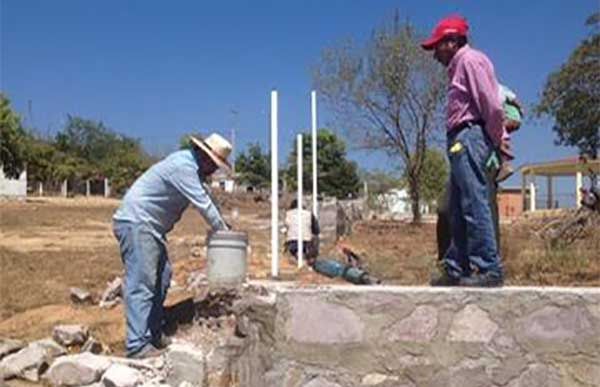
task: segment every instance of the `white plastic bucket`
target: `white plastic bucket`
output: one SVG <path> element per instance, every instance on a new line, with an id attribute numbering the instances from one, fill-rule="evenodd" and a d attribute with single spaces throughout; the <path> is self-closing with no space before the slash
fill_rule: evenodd
<path id="1" fill-rule="evenodd" d="M 242 284 L 246 280 L 247 268 L 248 244 L 248 238 L 247 233 L 238 231 L 218 231 L 208 235 L 207 248 L 207 274 L 209 287 L 214 288 L 227 288 L 236 287 Z"/>

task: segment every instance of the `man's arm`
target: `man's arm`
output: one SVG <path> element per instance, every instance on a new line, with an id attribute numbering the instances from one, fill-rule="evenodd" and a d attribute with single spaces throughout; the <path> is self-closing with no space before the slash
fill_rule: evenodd
<path id="1" fill-rule="evenodd" d="M 465 67 L 467 86 L 474 102 L 486 126 L 487 131 L 495 146 L 500 146 L 502 139 L 504 128 L 503 129 L 504 113 L 499 96 L 499 90 L 497 81 L 492 64 L 488 60 L 468 58 L 465 62 Z"/>
<path id="2" fill-rule="evenodd" d="M 193 164 L 187 163 L 173 173 L 171 177 L 172 182 L 179 192 L 185 196 L 198 210 L 205 220 L 209 223 L 213 230 L 217 230 L 228 229 L 227 225 L 222 216 L 219 209 L 213 199 L 204 187 L 197 172 L 197 167 Z"/>

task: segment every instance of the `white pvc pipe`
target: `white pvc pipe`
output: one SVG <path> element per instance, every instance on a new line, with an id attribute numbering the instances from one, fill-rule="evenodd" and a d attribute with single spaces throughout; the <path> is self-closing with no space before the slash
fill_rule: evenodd
<path id="1" fill-rule="evenodd" d="M 279 271 L 279 229 L 278 225 L 279 221 L 278 194 L 279 194 L 278 173 L 278 106 L 277 91 L 272 89 L 271 94 L 271 273 L 273 277 L 278 277 Z"/>
<path id="2" fill-rule="evenodd" d="M 314 216 L 318 218 L 318 198 L 317 200 L 318 192 L 317 169 L 317 110 L 316 91 L 311 91 L 311 117 L 312 139 L 312 190 L 313 212 Z"/>
<path id="3" fill-rule="evenodd" d="M 530 197 L 529 210 L 532 212 L 536 211 L 536 189 L 535 184 L 534 182 L 530 182 Z"/>
<path id="4" fill-rule="evenodd" d="M 583 179 L 582 172 L 578 171 L 579 172 L 576 172 L 575 186 L 576 194 L 576 208 L 580 208 L 581 207 L 581 203 L 582 197 L 581 189 L 583 185 Z"/>
<path id="5" fill-rule="evenodd" d="M 302 134 L 298 134 L 297 137 L 297 200 L 298 204 L 297 209 L 297 218 L 298 228 L 297 245 L 298 251 L 297 255 L 298 261 L 298 268 L 301 268 L 303 265 L 303 244 L 304 242 L 302 217 L 303 205 L 303 138 Z"/>

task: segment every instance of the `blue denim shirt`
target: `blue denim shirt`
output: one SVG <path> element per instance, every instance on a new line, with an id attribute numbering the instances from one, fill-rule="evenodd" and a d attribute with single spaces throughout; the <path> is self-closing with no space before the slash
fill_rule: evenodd
<path id="1" fill-rule="evenodd" d="M 189 204 L 191 202 L 214 230 L 224 229 L 228 228 L 219 210 L 204 183 L 202 174 L 199 168 L 201 161 L 195 151 L 187 149 L 175 152 L 148 169 L 142 176 L 138 178 L 125 195 L 121 205 L 113 216 L 113 221 L 123 221 L 146 225 L 162 242 L 166 241 L 166 235 L 173 227 Z"/>

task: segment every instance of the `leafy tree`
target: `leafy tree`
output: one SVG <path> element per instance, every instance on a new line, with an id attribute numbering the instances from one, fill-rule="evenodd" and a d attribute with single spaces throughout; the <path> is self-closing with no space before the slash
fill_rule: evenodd
<path id="1" fill-rule="evenodd" d="M 139 140 L 121 135 L 106 127 L 103 123 L 74 116 L 68 116 L 67 122 L 64 129 L 57 134 L 54 145 L 58 154 L 53 156 L 58 160 L 58 167 L 53 173 L 61 178 L 78 179 L 96 176 L 102 176 L 110 178 L 113 193 L 122 194 L 144 170 L 150 166 L 153 161 L 143 150 Z"/>
<path id="2" fill-rule="evenodd" d="M 345 198 L 356 195 L 360 187 L 360 182 L 356 164 L 346 158 L 346 147 L 344 141 L 339 138 L 332 132 L 326 129 L 319 129 L 317 136 L 317 147 L 318 169 L 317 173 L 319 188 L 319 193 L 332 196 L 339 198 Z M 311 192 L 312 186 L 312 149 L 310 133 L 304 133 L 303 138 L 303 187 L 306 193 Z M 295 189 L 297 182 L 297 159 L 296 144 L 294 144 L 288 160 L 288 168 L 284 173 L 284 177 L 289 187 Z"/>
<path id="3" fill-rule="evenodd" d="M 554 118 L 553 130 L 557 136 L 555 141 L 557 145 L 576 146 L 581 154 L 597 160 L 600 146 L 600 39 L 599 26 L 600 14 L 597 13 L 589 17 L 586 24 L 596 26 L 590 36 L 583 40 L 571 54 L 566 63 L 548 77 L 543 92 L 541 100 L 536 108 L 538 115 L 547 115 Z"/>
<path id="4" fill-rule="evenodd" d="M 440 197 L 440 193 L 444 192 L 446 183 L 447 183 L 449 174 L 449 168 L 446 157 L 443 153 L 436 149 L 430 148 L 425 153 L 420 187 L 423 200 L 430 205 L 438 201 Z M 406 175 L 404 179 L 408 179 Z"/>
<path id="5" fill-rule="evenodd" d="M 22 127 L 20 118 L 12 109 L 10 105 L 10 100 L 4 94 L 0 93 L 0 164 L 5 175 L 10 178 L 18 178 L 21 173 L 25 168 L 27 140 L 26 133 Z"/>
<path id="6" fill-rule="evenodd" d="M 380 170 L 376 170 L 372 171 L 362 171 L 360 174 L 360 179 L 367 183 L 368 191 L 368 195 L 379 195 L 384 194 L 393 189 L 401 188 L 404 184 L 401 178 L 395 176 L 391 173 Z"/>
<path id="7" fill-rule="evenodd" d="M 239 154 L 235 161 L 235 169 L 239 176 L 239 180 L 242 184 L 246 184 L 258 188 L 264 188 L 270 185 L 270 155 L 263 152 L 259 143 L 249 144 L 247 151 Z"/>
<path id="8" fill-rule="evenodd" d="M 399 24 L 397 15 L 391 27 L 384 26 L 373 33 L 367 44 L 363 47 L 348 43 L 332 47 L 325 50 L 314 72 L 314 82 L 326 102 L 347 129 L 354 142 L 364 149 L 381 150 L 400 159 L 409 188 L 414 222 L 422 218 L 419 210 L 422 197 L 422 182 L 426 150 L 435 130 L 443 127 L 442 112 L 446 87 L 446 76 L 441 66 L 435 62 L 431 55 L 419 46 L 422 36 L 409 23 Z"/>

